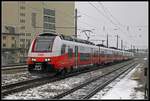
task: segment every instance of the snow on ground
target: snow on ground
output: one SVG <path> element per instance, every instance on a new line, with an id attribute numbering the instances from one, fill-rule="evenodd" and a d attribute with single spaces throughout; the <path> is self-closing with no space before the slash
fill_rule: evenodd
<path id="1" fill-rule="evenodd" d="M 62 91 L 67 90 L 77 85 L 82 82 L 83 82 L 87 79 L 102 73 L 101 70 L 99 70 L 97 71 L 95 73 L 95 71 L 88 73 L 84 73 L 77 76 L 72 77 L 62 80 L 46 84 L 33 88 L 26 90 L 25 91 L 12 94 L 5 97 L 4 99 L 48 99 L 55 95 L 59 93 L 62 93 Z M 139 92 L 135 93 L 133 88 L 137 86 L 137 82 L 133 80 L 130 80 L 130 77 L 131 75 L 136 69 L 132 70 L 124 79 L 120 78 L 116 79 L 117 80 L 106 87 L 106 90 L 105 88 L 101 94 L 101 92 L 92 97 L 92 99 L 126 99 L 133 99 L 139 98 L 143 99 L 144 97 L 142 96 L 144 95 Z M 122 79 L 121 81 L 119 80 Z M 126 96 L 123 96 L 124 95 Z"/>
<path id="2" fill-rule="evenodd" d="M 123 78 L 121 76 L 112 83 L 109 85 L 103 90 L 99 92 L 90 99 L 144 99 L 144 94 L 143 92 L 135 91 L 134 88 L 139 86 L 137 81 L 131 79 L 131 75 L 137 70 L 140 65 L 139 63 L 130 73 Z"/>
<path id="3" fill-rule="evenodd" d="M 9 83 L 14 83 L 25 80 L 36 78 L 38 78 L 38 76 L 34 76 L 32 75 L 27 71 L 25 72 L 21 72 L 13 74 L 2 74 L 2 85 L 11 84 Z"/>
<path id="4" fill-rule="evenodd" d="M 75 86 L 81 83 L 82 82 L 83 82 L 87 79 L 88 79 L 93 76 L 95 76 L 102 73 L 101 72 L 100 70 L 98 71 L 96 71 L 96 73 L 93 71 L 89 73 L 84 73 L 77 76 L 67 78 L 63 80 L 58 81 L 46 84 L 33 88 L 26 90 L 22 92 L 15 93 L 11 95 L 9 95 L 2 99 L 46 99 L 51 98 L 51 97 L 63 92 L 64 91 L 70 89 Z"/>

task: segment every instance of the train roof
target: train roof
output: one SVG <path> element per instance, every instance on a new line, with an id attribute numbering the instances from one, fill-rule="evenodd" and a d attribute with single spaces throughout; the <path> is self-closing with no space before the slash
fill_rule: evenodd
<path id="1" fill-rule="evenodd" d="M 59 36 L 57 34 L 45 32 L 46 33 L 41 33 L 37 36 Z"/>
<path id="2" fill-rule="evenodd" d="M 63 40 L 72 41 L 82 43 L 91 45 L 95 45 L 95 44 L 91 42 L 86 40 L 80 39 L 74 37 L 61 34 L 52 33 L 47 32 L 39 34 L 39 36 L 58 36 Z"/>
<path id="3" fill-rule="evenodd" d="M 96 46 L 104 47 L 108 47 L 102 44 L 96 44 Z"/>
<path id="4" fill-rule="evenodd" d="M 63 40 L 72 41 L 82 43 L 91 45 L 95 45 L 94 43 L 87 40 L 85 40 L 74 37 L 61 34 L 52 33 L 48 32 L 43 33 L 39 34 L 39 36 L 58 36 Z M 112 47 L 108 47 L 102 44 L 95 44 L 97 45 L 95 46 L 103 47 L 109 49 L 113 49 L 119 51 L 124 51 L 130 53 L 132 53 L 126 50 L 116 49 L 118 48 Z"/>
<path id="5" fill-rule="evenodd" d="M 77 42 L 91 45 L 95 45 L 95 44 L 87 40 L 85 40 L 77 38 L 71 36 L 63 35 L 61 34 L 60 36 L 62 40 L 74 41 Z"/>

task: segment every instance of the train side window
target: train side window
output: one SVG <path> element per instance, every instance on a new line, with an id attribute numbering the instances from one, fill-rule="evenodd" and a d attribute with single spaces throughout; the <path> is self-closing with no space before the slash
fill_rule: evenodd
<path id="1" fill-rule="evenodd" d="M 104 54 L 104 51 L 102 49 L 101 54 Z"/>
<path id="2" fill-rule="evenodd" d="M 61 48 L 61 54 L 65 54 L 66 45 L 64 43 Z"/>
<path id="3" fill-rule="evenodd" d="M 80 61 L 86 61 L 90 59 L 90 54 L 88 53 L 80 53 Z"/>
<path id="4" fill-rule="evenodd" d="M 73 54 L 73 49 L 72 48 L 68 48 L 68 57 L 71 58 Z"/>
<path id="5" fill-rule="evenodd" d="M 98 56 L 98 52 L 96 51 L 95 51 L 96 54 L 95 55 L 96 58 Z"/>

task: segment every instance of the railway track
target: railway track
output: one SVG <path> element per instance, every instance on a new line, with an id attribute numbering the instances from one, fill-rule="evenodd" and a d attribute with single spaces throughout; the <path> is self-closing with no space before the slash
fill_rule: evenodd
<path id="1" fill-rule="evenodd" d="M 15 73 L 27 71 L 27 65 L 21 65 L 19 66 L 6 67 L 3 67 L 1 68 L 2 74 L 15 74 Z"/>
<path id="2" fill-rule="evenodd" d="M 106 74 L 94 77 L 71 89 L 55 96 L 49 99 L 67 99 L 64 97 L 68 97 L 69 95 L 69 99 L 72 99 L 73 96 L 73 99 L 88 99 L 101 90 L 114 80 L 121 75 L 127 71 L 130 72 L 127 70 L 131 70 L 135 67 L 136 63 L 133 63 L 128 66 L 128 65 L 121 66 L 121 67 L 107 73 Z M 83 92 L 81 93 L 78 92 Z"/>
<path id="3" fill-rule="evenodd" d="M 2 97 L 7 96 L 5 95 L 11 94 L 17 92 L 18 92 L 31 88 L 35 87 L 48 82 L 49 81 L 50 82 L 49 78 L 50 80 L 50 77 L 48 76 L 46 77 L 38 78 L 30 80 L 27 80 L 15 83 L 6 85 L 4 86 L 2 86 Z M 55 76 L 50 76 L 54 79 L 51 79 L 51 81 L 53 81 L 57 79 L 53 77 Z"/>
<path id="4" fill-rule="evenodd" d="M 1 66 L 5 68 L 6 67 L 10 67 L 17 66 L 28 65 L 25 63 L 21 63 L 23 64 L 13 64 L 7 65 L 3 65 Z"/>
<path id="5" fill-rule="evenodd" d="M 19 66 L 7 67 L 6 67 L 3 68 L 2 66 L 1 70 L 4 71 L 12 70 L 21 69 L 27 69 L 27 65 L 22 65 L 24 66 Z"/>
<path id="6" fill-rule="evenodd" d="M 65 78 L 66 78 L 77 75 L 82 73 L 89 72 L 92 70 L 95 70 L 100 68 L 98 67 L 96 68 L 88 69 L 84 71 L 78 72 L 73 72 L 73 73 L 62 76 L 56 76 L 58 77 L 54 76 L 50 77 L 49 75 L 49 77 L 39 78 L 27 81 L 24 81 L 16 83 L 3 86 L 2 87 L 2 97 L 6 96 L 13 93 L 23 91 L 27 89 L 36 87 L 47 83 L 53 82 L 64 79 Z M 128 61 L 130 64 L 131 62 L 130 60 L 130 62 Z M 124 63 L 119 63 L 122 64 Z"/>

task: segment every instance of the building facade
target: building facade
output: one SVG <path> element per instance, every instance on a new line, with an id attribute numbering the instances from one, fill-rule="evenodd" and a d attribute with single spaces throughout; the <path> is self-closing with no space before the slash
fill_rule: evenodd
<path id="1" fill-rule="evenodd" d="M 72 35 L 70 36 L 74 35 L 75 31 L 74 27 L 75 23 L 74 19 L 75 3 L 73 2 L 51 2 L 45 1 L 47 2 L 39 1 L 27 1 L 3 1 L 2 4 L 2 33 L 19 34 L 15 39 L 17 45 L 16 48 L 21 48 L 19 56 L 25 58 L 27 57 L 28 50 L 33 38 L 38 34 L 43 32 L 47 32 L 59 34 Z M 4 41 L 2 37 L 2 45 L 5 44 L 5 39 Z M 13 43 L 10 39 L 8 43 Z M 5 47 L 9 49 L 8 45 Z"/>
<path id="2" fill-rule="evenodd" d="M 21 51 L 21 48 L 19 48 L 19 42 L 18 44 L 19 39 L 19 35 L 21 34 L 14 33 L 16 34 L 12 33 L 2 33 L 2 44 L 1 42 L 2 49 L 2 53 L 1 51 L 2 55 L 2 62 L 3 64 L 12 63 L 18 63 L 20 61 L 19 58 L 19 52 L 17 51 Z"/>

